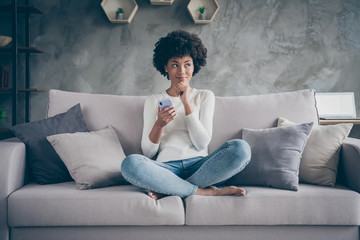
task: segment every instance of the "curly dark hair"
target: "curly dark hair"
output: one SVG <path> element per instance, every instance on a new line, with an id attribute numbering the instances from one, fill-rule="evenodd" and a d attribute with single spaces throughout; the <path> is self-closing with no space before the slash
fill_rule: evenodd
<path id="1" fill-rule="evenodd" d="M 167 76 L 165 69 L 165 67 L 170 59 L 176 57 L 181 57 L 190 56 L 193 60 L 194 65 L 194 69 L 193 76 L 201 69 L 201 67 L 206 65 L 207 51 L 206 47 L 202 43 L 201 39 L 195 34 L 191 33 L 182 30 L 178 30 L 169 33 L 166 37 L 162 37 L 155 45 L 153 57 L 153 65 L 163 76 Z"/>

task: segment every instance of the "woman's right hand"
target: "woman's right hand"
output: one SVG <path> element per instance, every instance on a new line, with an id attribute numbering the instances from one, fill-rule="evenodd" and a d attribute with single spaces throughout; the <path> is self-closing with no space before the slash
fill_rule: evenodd
<path id="1" fill-rule="evenodd" d="M 159 106 L 158 109 L 158 117 L 149 135 L 149 140 L 155 144 L 161 143 L 160 142 L 160 141 L 162 133 L 164 127 L 176 117 L 177 113 L 176 108 L 175 110 L 174 106 L 167 106 L 169 107 L 165 107 L 162 111 Z"/>
<path id="2" fill-rule="evenodd" d="M 158 109 L 158 118 L 156 122 L 157 125 L 161 128 L 165 127 L 165 126 L 175 118 L 177 114 L 177 112 L 174 106 L 173 105 L 171 106 L 165 107 L 165 108 L 161 110 L 159 106 Z"/>

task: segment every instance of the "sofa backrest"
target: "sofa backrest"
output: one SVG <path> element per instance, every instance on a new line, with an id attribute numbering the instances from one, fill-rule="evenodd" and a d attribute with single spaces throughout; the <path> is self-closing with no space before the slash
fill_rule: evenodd
<path id="1" fill-rule="evenodd" d="M 209 146 L 209 152 L 213 152 L 226 141 L 232 139 L 240 137 L 239 133 L 242 128 L 267 128 L 276 126 L 277 117 L 283 117 L 297 123 L 313 122 L 316 126 L 318 123 L 318 117 L 313 90 L 301 90 L 299 91 L 249 96 L 227 97 L 216 97 L 216 101 L 214 119 L 213 136 Z M 73 106 L 80 103 L 87 126 L 91 130 L 99 130 L 111 124 L 117 133 L 126 155 L 134 153 L 141 153 L 141 140 L 143 121 L 143 108 L 146 96 L 123 96 L 70 92 L 58 90 L 50 90 L 49 94 L 48 111 L 47 116 L 50 117 L 66 111 Z"/>
<path id="2" fill-rule="evenodd" d="M 243 128 L 251 128 L 256 129 L 276 127 L 278 117 L 286 118 L 294 122 L 299 123 L 314 122 L 314 125 L 318 125 L 319 122 L 315 99 L 315 90 L 301 90 L 299 91 L 267 94 L 261 95 L 242 96 L 232 97 L 217 97 L 215 108 L 213 128 L 213 137 L 209 147 L 209 151 L 214 151 L 226 141 L 230 139 L 240 138 L 240 130 Z"/>
<path id="3" fill-rule="evenodd" d="M 71 92 L 56 90 L 50 90 L 49 95 L 48 109 L 47 116 L 50 117 L 66 111 L 73 106 L 80 103 L 85 121 L 89 130 L 99 130 L 109 125 L 113 127 L 117 133 L 118 137 L 126 155 L 134 153 L 141 153 L 141 141 L 143 122 L 143 108 L 146 97 L 142 96 L 124 96 Z"/>

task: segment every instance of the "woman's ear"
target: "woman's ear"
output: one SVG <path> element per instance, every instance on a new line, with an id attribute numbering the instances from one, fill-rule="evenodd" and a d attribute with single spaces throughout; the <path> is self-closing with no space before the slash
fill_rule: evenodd
<path id="1" fill-rule="evenodd" d="M 170 80 L 167 67 L 165 64 L 164 69 L 166 73 L 166 77 L 169 81 Z"/>

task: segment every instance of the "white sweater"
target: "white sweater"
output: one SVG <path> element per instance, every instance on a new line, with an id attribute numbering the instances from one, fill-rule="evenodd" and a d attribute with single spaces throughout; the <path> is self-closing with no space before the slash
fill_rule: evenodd
<path id="1" fill-rule="evenodd" d="M 208 145 L 211 139 L 212 135 L 213 119 L 215 103 L 215 97 L 212 91 L 206 90 L 202 90 L 192 89 L 190 96 L 190 100 L 193 110 L 191 114 L 185 116 L 185 111 L 182 103 L 179 97 L 171 97 L 164 90 L 162 93 L 153 95 L 147 98 L 144 108 L 144 125 L 141 145 L 144 155 L 152 159 L 158 152 L 157 161 L 164 162 L 176 160 L 180 160 L 200 156 L 204 156 L 208 155 Z M 174 106 L 178 113 L 174 120 L 169 123 L 164 127 L 160 142 L 159 144 L 155 144 L 149 140 L 149 135 L 157 119 L 158 109 L 158 101 L 167 98 L 171 98 Z"/>

